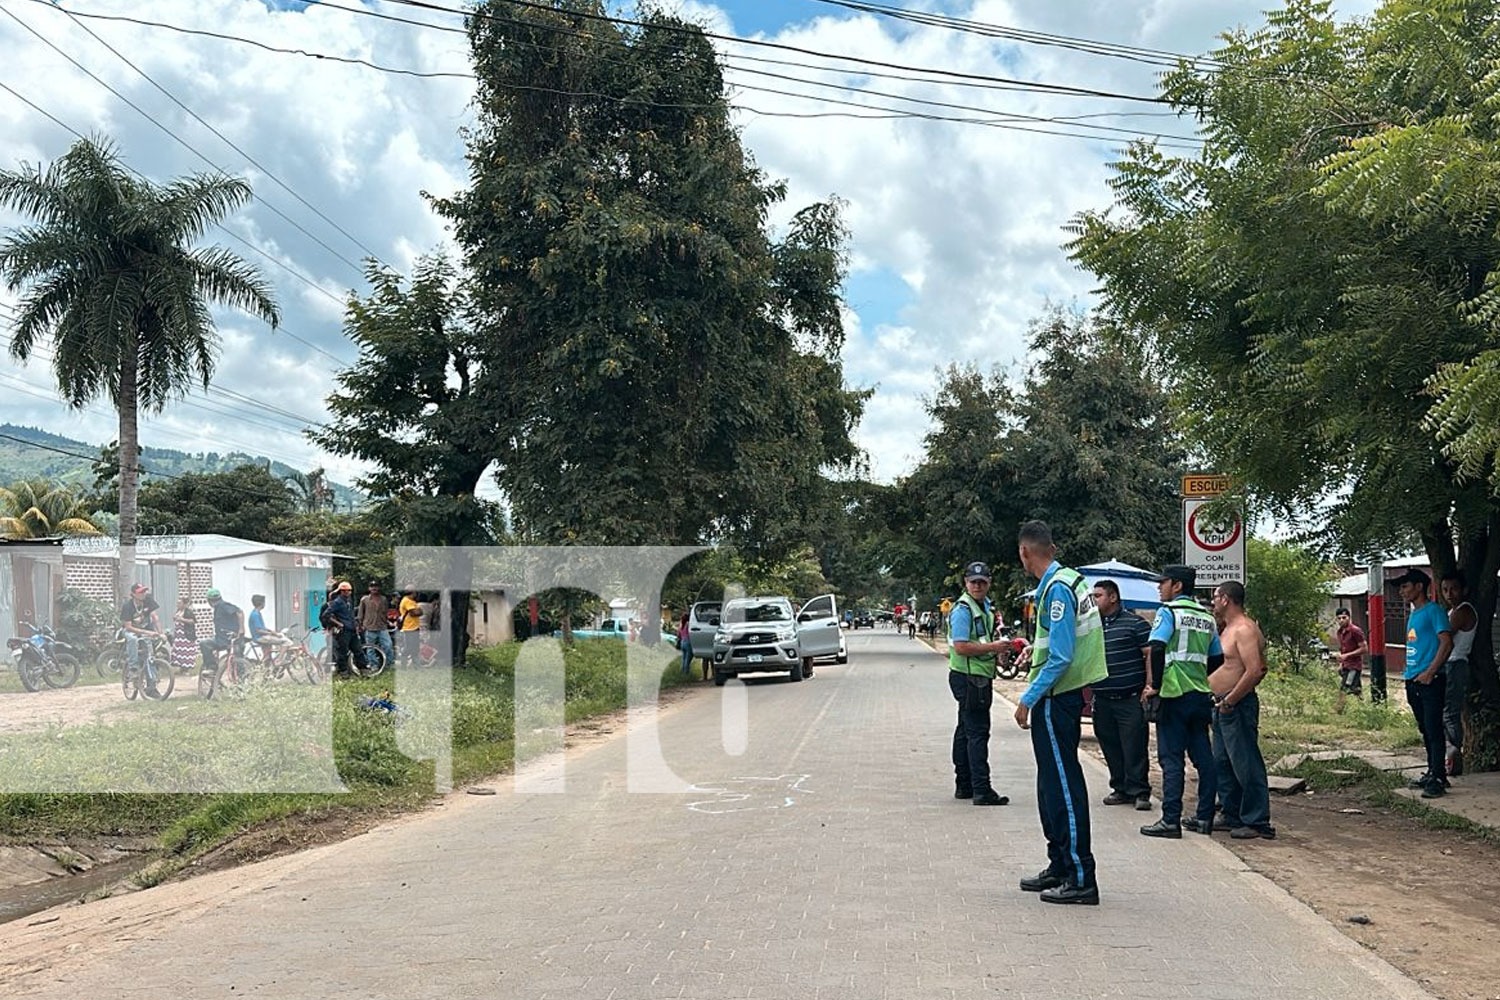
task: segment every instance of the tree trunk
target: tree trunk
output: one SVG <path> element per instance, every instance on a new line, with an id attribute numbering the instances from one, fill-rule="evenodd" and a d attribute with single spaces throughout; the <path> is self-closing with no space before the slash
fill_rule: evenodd
<path id="1" fill-rule="evenodd" d="M 118 418 L 119 478 L 119 550 L 116 603 L 121 602 L 134 581 L 138 515 L 139 470 L 138 413 L 139 347 L 138 331 L 132 328 L 127 333 L 128 342 L 124 351 L 117 402 Z"/>
<path id="2" fill-rule="evenodd" d="M 1493 638 L 1493 624 L 1497 601 L 1497 575 L 1500 571 L 1500 513 L 1492 513 L 1481 544 L 1477 539 L 1469 564 L 1465 566 L 1465 576 L 1477 619 L 1476 634 L 1469 665 L 1468 726 L 1464 758 L 1467 769 L 1478 771 L 1500 770 L 1500 673 L 1497 668 Z"/>

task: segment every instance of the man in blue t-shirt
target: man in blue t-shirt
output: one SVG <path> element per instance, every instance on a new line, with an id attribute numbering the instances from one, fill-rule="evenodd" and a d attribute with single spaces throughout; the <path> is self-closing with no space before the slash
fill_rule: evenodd
<path id="1" fill-rule="evenodd" d="M 1413 711 L 1423 740 L 1428 766 L 1427 772 L 1411 784 L 1422 789 L 1422 798 L 1435 798 L 1443 795 L 1447 786 L 1443 716 L 1446 692 L 1443 668 L 1453 647 L 1453 634 L 1447 613 L 1441 606 L 1429 600 L 1430 577 L 1420 569 L 1412 568 L 1395 581 L 1400 595 L 1412 608 L 1408 616 L 1404 676 L 1407 700 Z"/>

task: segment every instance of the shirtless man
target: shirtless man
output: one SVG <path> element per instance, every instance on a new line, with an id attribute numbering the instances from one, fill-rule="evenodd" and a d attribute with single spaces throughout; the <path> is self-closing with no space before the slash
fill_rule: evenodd
<path id="1" fill-rule="evenodd" d="M 1443 668 L 1445 683 L 1443 722 L 1446 740 L 1445 762 L 1448 776 L 1455 777 L 1462 773 L 1462 750 L 1464 733 L 1463 716 L 1469 684 L 1469 664 L 1477 626 L 1477 614 L 1466 596 L 1466 582 L 1459 573 L 1450 573 L 1443 576 L 1440 582 L 1441 603 L 1448 609 L 1450 625 L 1453 631 L 1452 650 Z"/>
<path id="2" fill-rule="evenodd" d="M 1214 827 L 1229 829 L 1234 839 L 1275 838 L 1275 830 L 1270 822 L 1267 771 L 1258 743 L 1259 705 L 1255 689 L 1267 672 L 1264 656 L 1265 641 L 1257 623 L 1244 611 L 1245 589 L 1241 583 L 1229 580 L 1214 590 L 1213 608 L 1219 623 L 1225 662 L 1208 676 L 1214 705 L 1212 732 L 1222 818 Z"/>

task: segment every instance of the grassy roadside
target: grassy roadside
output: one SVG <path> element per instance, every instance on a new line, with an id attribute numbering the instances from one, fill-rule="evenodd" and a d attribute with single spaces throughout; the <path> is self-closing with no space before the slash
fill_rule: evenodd
<path id="1" fill-rule="evenodd" d="M 1400 814 L 1413 819 L 1430 829 L 1453 831 L 1491 843 L 1500 844 L 1500 831 L 1440 809 L 1431 808 L 1420 802 L 1396 793 L 1405 786 L 1406 778 L 1399 773 L 1379 770 L 1359 758 L 1344 757 L 1328 761 L 1307 760 L 1288 773 L 1306 780 L 1309 790 L 1321 793 L 1339 793 L 1357 799 L 1367 806 Z"/>
<path id="2" fill-rule="evenodd" d="M 1335 712 L 1338 692 L 1337 673 L 1311 665 L 1298 674 L 1273 661 L 1270 672 L 1257 689 L 1261 702 L 1260 745 L 1268 764 L 1291 752 L 1330 749 L 1372 749 L 1395 750 L 1422 745 L 1412 712 L 1401 701 L 1389 700 L 1380 705 L 1371 705 L 1367 688 L 1364 699 L 1348 698 L 1343 715 Z M 1387 689 L 1399 691 L 1399 679 Z"/>
<path id="3" fill-rule="evenodd" d="M 418 808 L 434 795 L 433 764 L 413 760 L 402 752 L 395 719 L 360 707 L 361 700 L 393 691 L 396 679 L 390 674 L 341 683 L 332 687 L 332 762 L 345 792 L 288 793 L 275 791 L 205 794 L 167 793 L 33 793 L 0 795 L 0 839 L 14 843 L 61 839 L 144 838 L 158 843 L 162 860 L 142 875 L 142 881 L 157 882 L 248 831 L 280 827 L 309 827 L 384 816 Z M 519 643 L 474 650 L 468 668 L 454 672 L 452 690 L 452 779 L 459 786 L 508 769 L 514 761 L 517 724 L 515 674 Z M 56 760 L 79 769 L 86 786 L 125 754 L 132 762 L 159 752 L 176 772 L 204 766 L 180 745 L 163 746 L 160 721 L 144 711 L 136 718 L 110 726 L 103 741 L 98 727 L 80 727 L 33 736 Z M 571 722 L 616 711 L 627 704 L 625 650 L 623 642 L 589 642 L 562 649 L 566 720 Z M 142 709 L 185 712 L 190 727 L 202 715 L 203 730 L 219 734 L 229 727 L 219 703 L 143 705 Z M 665 646 L 648 654 L 664 688 L 680 684 L 676 651 Z M 249 768 L 262 765 L 250 738 L 236 733 L 246 749 L 242 756 L 228 755 L 232 764 Z M 279 685 L 268 700 L 286 702 L 311 689 Z M 539 674 L 523 671 L 523 692 L 531 677 L 547 681 L 546 669 Z M 531 724 L 523 712 L 519 728 L 528 734 Z"/>

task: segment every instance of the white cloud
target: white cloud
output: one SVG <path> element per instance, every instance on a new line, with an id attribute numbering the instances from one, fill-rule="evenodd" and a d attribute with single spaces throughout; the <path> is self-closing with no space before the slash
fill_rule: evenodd
<path id="1" fill-rule="evenodd" d="M 845 362 L 851 383 L 878 387 L 859 433 L 881 480 L 906 472 L 918 456 L 926 422 L 921 399 L 935 388 L 935 371 L 953 361 L 1006 364 L 1022 356 L 1025 326 L 1051 302 L 1085 301 L 1092 283 L 1060 253 L 1061 227 L 1076 211 L 1108 203 L 1106 163 L 1124 139 L 1084 140 L 941 122 L 762 117 L 743 114 L 745 145 L 770 176 L 787 178 L 791 196 L 775 217 L 781 223 L 800 205 L 836 194 L 847 202 L 855 274 L 900 277 L 910 297 L 902 310 L 877 302 L 851 326 Z M 400 269 L 446 240 L 444 229 L 419 193 L 450 194 L 468 177 L 458 129 L 469 120 L 470 81 L 393 76 L 351 65 L 276 54 L 233 43 L 114 21 L 84 22 L 264 165 L 249 164 L 56 9 L 17 2 L 5 7 L 226 169 L 254 180 L 257 200 L 228 226 L 318 286 L 318 290 L 215 232 L 210 237 L 244 253 L 277 284 L 288 330 L 343 359 L 355 354 L 339 330 L 346 290 L 362 286 L 360 267 L 367 248 Z M 774 40 L 894 63 L 1085 85 L 1107 91 L 1151 94 L 1153 67 L 860 16 L 823 16 L 785 29 Z M 466 39 L 317 4 L 300 13 L 270 11 L 258 0 L 142 0 L 129 6 L 128 16 L 430 72 L 468 72 Z M 112 135 L 131 165 L 158 179 L 203 169 L 206 165 L 6 17 L 0 17 L 1 79 L 76 130 Z M 1258 23 L 1262 0 L 1056 0 L 1049 4 L 978 0 L 949 12 L 979 20 L 1189 52 L 1201 51 L 1235 23 Z M 332 362 L 286 336 L 269 334 L 244 317 L 226 317 L 218 385 L 319 421 L 332 383 Z M 142 428 L 146 444 L 225 450 L 247 441 L 267 455 L 301 467 L 324 465 L 347 480 L 358 468 L 318 453 L 285 418 L 220 400 L 245 420 L 177 405 Z M 845 83 L 1014 113 L 1048 116 L 1154 110 L 1143 105 L 850 76 Z M 54 159 L 73 137 L 0 90 L 0 164 Z M 76 415 L 22 393 L 2 393 L 0 417 L 106 442 L 116 433 L 106 406 Z M 780 95 L 740 90 L 735 103 L 773 112 L 853 111 Z M 680 10 L 728 34 L 733 20 L 715 5 L 683 0 Z M 1187 126 L 1169 118 L 1120 117 L 1092 121 L 1183 133 Z M 736 84 L 806 92 L 806 84 L 732 71 Z M 66 10 L 119 15 L 124 8 L 107 0 L 62 0 Z M 264 174 L 268 169 L 349 234 L 320 219 Z M 831 77 L 795 67 L 740 62 L 735 65 L 793 76 Z M 458 27 L 459 19 L 392 6 L 391 12 Z M 51 376 L 35 362 L 21 376 L 43 387 Z M 273 206 L 332 248 L 331 252 L 274 214 Z M 737 52 L 808 62 L 795 54 L 733 48 Z M 1344 5 L 1350 13 L 1366 13 L 1373 4 L 1362 0 Z M 906 107 L 888 97 L 870 103 Z"/>

